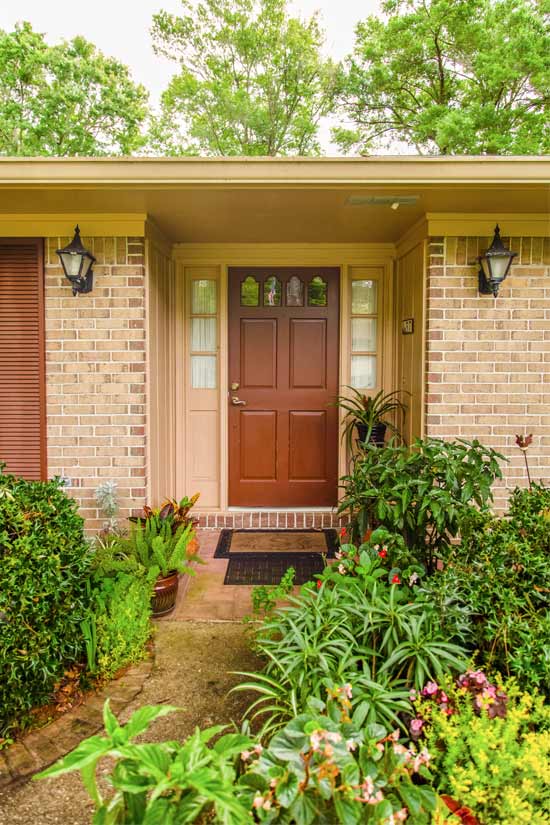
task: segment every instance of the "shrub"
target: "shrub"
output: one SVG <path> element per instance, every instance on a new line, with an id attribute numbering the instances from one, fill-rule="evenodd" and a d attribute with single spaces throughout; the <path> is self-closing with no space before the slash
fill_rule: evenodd
<path id="1" fill-rule="evenodd" d="M 471 650 L 477 650 L 478 664 L 484 668 L 515 676 L 524 688 L 537 686 L 547 691 L 550 684 L 550 531 L 550 491 L 534 486 L 532 490 L 516 490 L 512 496 L 509 514 L 505 519 L 482 513 L 470 513 L 461 522 L 462 542 L 450 551 L 445 569 L 436 573 L 425 585 L 436 601 L 446 594 L 452 594 L 470 614 L 468 629 Z M 446 630 L 452 637 L 455 616 L 448 615 L 442 620 Z"/>
<path id="2" fill-rule="evenodd" d="M 326 568 L 318 582 L 304 585 L 297 597 L 289 597 L 289 607 L 278 609 L 260 625 L 255 636 L 256 649 L 267 661 L 262 674 L 242 674 L 248 678 L 237 690 L 255 690 L 260 696 L 249 708 L 250 715 L 264 717 L 264 733 L 280 727 L 288 718 L 303 711 L 310 696 L 321 698 L 329 684 L 351 682 L 355 685 L 354 704 L 366 703 L 369 721 L 395 726 L 400 724 L 399 714 L 409 711 L 408 694 L 411 687 L 422 687 L 425 681 L 451 671 L 459 672 L 465 665 L 464 649 L 459 645 L 448 642 L 440 628 L 437 613 L 417 587 L 411 587 L 395 573 L 388 558 L 383 560 L 373 548 L 345 545 L 340 552 L 339 564 Z"/>
<path id="3" fill-rule="evenodd" d="M 121 667 L 144 658 L 145 646 L 152 632 L 150 623 L 152 583 L 144 577 L 139 578 L 119 572 L 114 578 L 102 578 L 94 590 L 90 616 L 88 620 L 90 629 L 86 635 L 93 634 L 95 638 L 95 649 L 92 659 L 93 663 L 91 668 L 93 675 L 103 678 L 111 678 Z"/>
<path id="4" fill-rule="evenodd" d="M 77 513 L 76 503 L 67 496 L 58 480 L 47 482 L 28 482 L 0 472 L 0 732 L 4 732 L 21 720 L 31 708 L 48 700 L 55 683 L 67 665 L 80 658 L 83 646 L 80 624 L 86 613 L 88 599 L 86 588 L 90 562 L 90 556 L 83 532 L 83 521 Z"/>
<path id="5" fill-rule="evenodd" d="M 411 559 L 419 561 L 430 574 L 436 569 L 438 559 L 444 558 L 452 539 L 458 535 L 461 518 L 475 507 L 485 509 L 492 500 L 491 486 L 496 479 L 501 477 L 499 462 L 501 455 L 475 441 L 470 442 L 461 440 L 450 442 L 437 439 L 416 440 L 412 447 L 388 446 L 381 448 L 366 444 L 363 452 L 357 456 L 351 473 L 343 478 L 344 493 L 338 512 L 348 514 L 353 539 L 360 542 L 366 530 L 377 524 L 402 537 Z"/>
<path id="6" fill-rule="evenodd" d="M 550 709 L 540 696 L 520 692 L 511 682 L 505 685 L 508 700 L 506 716 L 492 715 L 477 708 L 468 689 L 463 687 L 444 686 L 454 712 L 444 713 L 435 702 L 430 708 L 423 701 L 422 714 L 427 720 L 427 734 L 424 740 L 432 757 L 434 773 L 439 792 L 447 794 L 472 811 L 484 825 L 541 825 L 550 821 Z M 486 698 L 486 709 L 491 707 L 490 699 Z"/>

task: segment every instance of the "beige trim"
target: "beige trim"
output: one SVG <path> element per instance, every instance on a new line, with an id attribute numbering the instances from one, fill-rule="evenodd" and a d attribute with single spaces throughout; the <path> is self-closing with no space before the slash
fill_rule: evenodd
<path id="1" fill-rule="evenodd" d="M 408 230 L 403 235 L 396 244 L 396 257 L 401 258 L 422 241 L 429 236 L 428 224 L 426 218 L 422 217 Z"/>
<path id="2" fill-rule="evenodd" d="M 270 185 L 288 188 L 298 184 L 320 185 L 413 184 L 471 183 L 476 186 L 490 181 L 499 184 L 550 183 L 550 158 L 545 156 L 519 157 L 469 157 L 380 156 L 363 158 L 170 158 L 27 158 L 0 158 L 0 186 L 23 187 L 37 184 L 42 187 L 72 184 L 95 188 L 105 185 L 128 184 L 132 185 L 179 186 L 202 184 L 229 188 L 238 185 Z"/>
<path id="3" fill-rule="evenodd" d="M 146 215 L 141 213 L 119 214 L 112 214 L 104 213 L 98 214 L 76 213 L 58 214 L 32 213 L 18 214 L 0 214 L 0 237 L 73 237 L 75 224 L 79 223 L 83 236 L 90 237 L 144 237 L 146 229 Z"/>
<path id="4" fill-rule="evenodd" d="M 545 214 L 531 214 L 505 213 L 505 203 L 502 211 L 489 218 L 486 214 L 472 213 L 426 213 L 429 237 L 438 237 L 442 236 L 453 237 L 460 236 L 464 237 L 492 236 L 497 222 L 500 226 L 503 235 L 518 237 L 550 237 L 550 211 Z"/>
<path id="5" fill-rule="evenodd" d="M 249 244 L 232 244 L 228 243 L 190 244 L 174 244 L 173 251 L 174 260 L 201 265 L 219 264 L 222 259 L 227 267 L 236 266 L 341 266 L 343 262 L 350 264 L 379 264 L 395 255 L 395 245 L 391 243 L 383 244 L 295 244 L 291 243 Z"/>

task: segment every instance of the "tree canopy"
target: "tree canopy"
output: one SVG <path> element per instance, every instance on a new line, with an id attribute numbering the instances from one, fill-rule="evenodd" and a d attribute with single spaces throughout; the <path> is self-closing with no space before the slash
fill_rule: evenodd
<path id="1" fill-rule="evenodd" d="M 383 4 L 384 17 L 370 17 L 357 27 L 354 54 L 348 59 L 344 89 L 340 102 L 341 112 L 350 125 L 334 129 L 334 135 L 342 150 L 366 153 L 402 141 L 423 154 L 545 154 L 550 148 L 550 37 L 548 0 L 387 0 Z"/>
<path id="2" fill-rule="evenodd" d="M 196 5 L 190 0 L 182 0 L 183 12 L 180 16 L 162 12 L 154 16 L 153 37 L 156 52 L 177 61 L 180 68 L 162 97 L 162 113 L 152 129 L 151 145 L 162 154 L 246 155 L 251 156 L 303 155 L 316 154 L 320 150 L 317 134 L 320 119 L 332 109 L 339 68 L 321 55 L 323 35 L 316 15 L 305 22 L 288 14 L 286 0 L 201 0 Z"/>
<path id="3" fill-rule="evenodd" d="M 132 81 L 128 68 L 118 61 L 104 55 L 82 37 L 49 47 L 43 35 L 34 31 L 28 22 L 16 26 L 13 32 L 0 31 L 0 154 L 16 156 L 75 156 L 132 154 L 142 143 L 141 128 L 147 113 L 147 94 L 144 88 Z"/>

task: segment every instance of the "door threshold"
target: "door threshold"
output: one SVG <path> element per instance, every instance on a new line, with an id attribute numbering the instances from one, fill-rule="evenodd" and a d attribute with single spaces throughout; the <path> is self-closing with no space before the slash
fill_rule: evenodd
<path id="1" fill-rule="evenodd" d="M 233 507 L 231 506 L 227 508 L 227 513 L 260 513 L 264 512 L 273 513 L 333 513 L 337 506 L 336 504 L 332 507 L 328 507 L 324 506 L 320 507 L 240 507 Z"/>

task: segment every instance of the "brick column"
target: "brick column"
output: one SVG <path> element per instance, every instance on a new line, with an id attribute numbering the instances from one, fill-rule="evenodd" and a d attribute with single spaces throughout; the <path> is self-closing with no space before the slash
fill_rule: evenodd
<path id="1" fill-rule="evenodd" d="M 143 506 L 146 490 L 145 441 L 146 437 L 145 299 L 144 240 L 140 238 L 83 238 L 84 245 L 97 257 L 93 293 L 73 297 L 69 283 L 64 277 L 55 250 L 69 242 L 69 238 L 49 238 L 46 251 L 46 359 L 48 450 L 48 474 L 66 476 L 71 482 L 70 492 L 78 500 L 88 528 L 96 530 L 103 522 L 94 499 L 94 490 L 101 481 L 117 480 L 122 517 Z"/>

